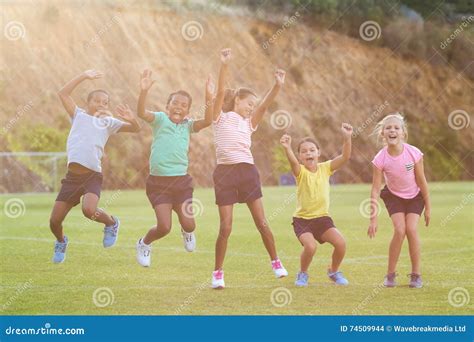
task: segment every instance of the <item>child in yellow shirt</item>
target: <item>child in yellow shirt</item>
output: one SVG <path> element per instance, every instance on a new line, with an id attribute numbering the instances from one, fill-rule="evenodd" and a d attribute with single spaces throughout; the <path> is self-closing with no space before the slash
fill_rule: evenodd
<path id="1" fill-rule="evenodd" d="M 336 285 L 348 285 L 348 281 L 338 269 L 345 255 L 346 246 L 344 238 L 334 224 L 329 214 L 329 177 L 349 160 L 351 155 L 351 138 L 353 130 L 351 125 L 343 122 L 341 130 L 344 136 L 343 153 L 332 160 L 319 163 L 320 149 L 318 144 L 313 138 L 305 138 L 298 144 L 298 160 L 293 152 L 291 146 L 291 137 L 287 134 L 283 135 L 280 141 L 284 148 L 297 184 L 297 207 L 293 219 L 294 232 L 303 246 L 303 250 L 300 259 L 301 268 L 295 282 L 295 286 L 308 286 L 308 269 L 316 250 L 317 241 L 321 244 L 328 242 L 334 247 L 332 262 L 328 270 L 328 276 Z"/>

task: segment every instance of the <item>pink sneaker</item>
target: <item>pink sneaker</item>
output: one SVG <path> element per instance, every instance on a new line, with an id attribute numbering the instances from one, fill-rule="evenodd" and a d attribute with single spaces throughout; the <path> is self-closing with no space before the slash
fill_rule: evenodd
<path id="1" fill-rule="evenodd" d="M 221 270 L 216 270 L 218 271 L 213 271 L 212 276 L 212 288 L 215 289 L 221 289 L 225 288 L 224 276 L 224 272 Z"/>
<path id="2" fill-rule="evenodd" d="M 272 261 L 272 268 L 277 278 L 282 278 L 288 276 L 288 272 L 287 271 L 284 267 L 279 259 L 277 259 Z"/>

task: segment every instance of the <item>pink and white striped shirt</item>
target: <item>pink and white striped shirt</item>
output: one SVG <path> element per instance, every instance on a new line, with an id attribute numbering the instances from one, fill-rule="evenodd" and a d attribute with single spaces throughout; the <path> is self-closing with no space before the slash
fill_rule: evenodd
<path id="1" fill-rule="evenodd" d="M 257 128 L 252 127 L 251 118 L 245 118 L 235 112 L 231 111 L 226 113 L 222 112 L 218 119 L 213 122 L 215 142 L 216 152 L 217 164 L 230 164 L 245 163 L 254 164 L 254 160 L 250 149 L 251 145 L 251 135 Z"/>

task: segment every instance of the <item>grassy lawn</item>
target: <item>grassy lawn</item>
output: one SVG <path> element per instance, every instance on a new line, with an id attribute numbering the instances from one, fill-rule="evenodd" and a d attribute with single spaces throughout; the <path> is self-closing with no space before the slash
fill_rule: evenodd
<path id="1" fill-rule="evenodd" d="M 462 315 L 474 313 L 473 300 L 461 306 L 474 291 L 473 203 L 472 196 L 474 183 L 430 183 L 433 206 L 431 227 L 419 226 L 422 242 L 422 269 L 425 286 L 421 289 L 411 289 L 407 287 L 410 268 L 407 242 L 403 248 L 398 267 L 400 287 L 390 289 L 381 288 L 381 283 L 386 271 L 388 246 L 393 230 L 384 207 L 379 219 L 379 231 L 375 240 L 369 240 L 366 235 L 368 220 L 360 214 L 359 204 L 369 196 L 370 185 L 333 185 L 331 196 L 331 215 L 346 239 L 348 248 L 342 270 L 350 282 L 348 287 L 337 287 L 331 284 L 326 275 L 326 267 L 329 263 L 332 250 L 330 245 L 320 245 L 310 269 L 310 287 L 296 288 L 293 281 L 298 270 L 301 247 L 294 234 L 290 223 L 295 204 L 292 187 L 264 187 L 264 202 L 267 216 L 275 236 L 280 257 L 290 273 L 289 278 L 274 279 L 265 250 L 246 206 L 240 205 L 234 208 L 234 226 L 225 263 L 226 289 L 222 291 L 211 290 L 209 286 L 214 259 L 214 245 L 218 230 L 218 216 L 212 189 L 195 189 L 197 219 L 197 252 L 187 254 L 183 247 L 176 216 L 171 234 L 153 245 L 152 266 L 146 270 L 135 262 L 135 243 L 156 221 L 144 191 L 111 191 L 102 193 L 101 206 L 121 218 L 122 224 L 117 246 L 106 250 L 102 246 L 102 225 L 85 220 L 78 206 L 73 209 L 63 225 L 70 241 L 66 262 L 57 266 L 51 262 L 54 238 L 49 230 L 48 221 L 55 194 L 13 195 L 0 196 L 2 206 L 0 232 L 0 309 L 2 314 L 110 314 L 114 315 L 131 314 L 252 315 L 256 314 L 279 315 L 364 314 Z M 18 217 L 5 209 L 8 200 L 19 198 L 25 206 Z M 450 304 L 448 295 L 452 289 L 452 299 Z"/>

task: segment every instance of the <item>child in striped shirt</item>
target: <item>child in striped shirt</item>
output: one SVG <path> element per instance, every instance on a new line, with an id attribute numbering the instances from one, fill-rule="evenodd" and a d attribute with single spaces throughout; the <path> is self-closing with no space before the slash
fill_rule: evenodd
<path id="1" fill-rule="evenodd" d="M 277 256 L 274 238 L 264 214 L 260 177 L 250 150 L 252 133 L 255 132 L 266 110 L 277 94 L 284 82 L 285 74 L 284 70 L 278 70 L 275 74 L 275 83 L 272 88 L 261 102 L 257 104 L 257 96 L 251 89 L 243 88 L 225 93 L 224 86 L 229 62 L 231 58 L 231 49 L 222 49 L 221 54 L 221 66 L 219 75 L 217 95 L 214 103 L 213 120 L 217 161 L 217 166 L 213 174 L 215 187 L 216 203 L 219 207 L 220 229 L 216 244 L 215 269 L 212 275 L 212 288 L 220 289 L 225 288 L 223 266 L 228 241 L 232 228 L 233 207 L 235 203 L 246 203 L 252 215 L 256 226 L 260 233 L 266 249 L 271 259 L 272 268 L 277 278 L 286 277 L 288 273 Z"/>

